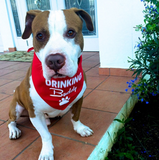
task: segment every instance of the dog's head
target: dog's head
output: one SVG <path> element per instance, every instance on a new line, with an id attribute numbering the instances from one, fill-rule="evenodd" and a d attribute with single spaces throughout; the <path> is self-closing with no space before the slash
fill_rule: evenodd
<path id="1" fill-rule="evenodd" d="M 56 78 L 59 77 L 63 77 L 67 76 L 71 77 L 75 75 L 77 71 L 78 65 L 78 58 L 81 56 L 83 48 L 82 22 L 81 16 L 85 20 L 86 24 L 88 30 L 93 31 L 93 26 L 92 21 L 88 13 L 80 9 L 74 8 L 66 10 L 54 11 L 46 11 L 32 10 L 27 12 L 26 19 L 25 28 L 24 32 L 22 36 L 23 39 L 27 39 L 33 32 L 33 46 L 37 56 L 42 64 L 43 74 L 44 78 L 48 80 L 52 77 Z"/>

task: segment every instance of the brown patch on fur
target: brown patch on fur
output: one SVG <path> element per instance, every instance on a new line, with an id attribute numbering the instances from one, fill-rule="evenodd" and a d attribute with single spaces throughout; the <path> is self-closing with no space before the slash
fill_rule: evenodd
<path id="1" fill-rule="evenodd" d="M 46 45 L 48 41 L 50 36 L 48 24 L 49 11 L 45 11 L 40 13 L 34 18 L 34 20 L 32 24 L 33 40 L 33 44 L 35 52 L 37 52 Z M 36 37 L 36 35 L 39 33 L 43 33 L 45 37 L 44 40 L 45 41 L 38 41 Z"/>
<path id="2" fill-rule="evenodd" d="M 87 28 L 89 31 L 93 31 L 94 29 L 91 17 L 90 16 L 87 12 L 81 9 L 76 8 L 72 8 L 69 10 L 73 10 L 77 15 L 79 15 L 85 20 Z"/>
<path id="3" fill-rule="evenodd" d="M 74 104 L 73 105 L 71 109 L 71 111 L 73 115 L 72 119 L 75 121 L 78 121 L 79 119 L 80 114 L 83 101 L 83 95 L 82 98 L 81 98 Z M 86 80 L 86 76 L 84 71 L 83 72 L 84 76 L 84 80 L 87 84 Z"/>
<path id="4" fill-rule="evenodd" d="M 87 86 L 87 81 L 85 72 L 84 71 L 83 69 L 84 80 Z"/>
<path id="5" fill-rule="evenodd" d="M 25 27 L 24 31 L 22 35 L 22 38 L 25 39 L 29 38 L 32 32 L 32 23 L 36 15 L 37 15 L 42 11 L 38 10 L 31 10 L 27 12 L 25 20 Z"/>
<path id="6" fill-rule="evenodd" d="M 37 52 L 42 48 L 45 46 L 48 41 L 50 36 L 48 24 L 49 11 L 46 11 L 42 12 L 38 10 L 31 10 L 27 12 L 26 19 L 26 23 L 24 32 L 22 36 L 23 39 L 28 39 L 32 32 L 33 34 L 33 44 L 35 52 Z M 38 41 L 36 37 L 37 35 L 37 33 L 42 33 L 44 36 L 44 40 L 42 41 Z"/>
<path id="7" fill-rule="evenodd" d="M 63 10 L 64 13 L 67 26 L 67 30 L 70 29 L 74 29 L 77 34 L 76 33 L 75 39 L 75 43 L 80 45 L 81 50 L 83 50 L 83 42 L 82 27 L 82 21 L 78 15 L 72 10 L 68 9 L 70 10 Z"/>
<path id="8" fill-rule="evenodd" d="M 81 98 L 74 104 L 73 105 L 71 109 L 72 111 L 73 117 L 71 118 L 75 121 L 78 121 L 79 119 L 80 114 L 83 101 L 83 95 L 82 98 Z"/>
<path id="9" fill-rule="evenodd" d="M 30 97 L 29 90 L 30 86 L 29 81 L 29 79 L 31 75 L 31 71 L 32 65 L 31 65 L 24 79 L 21 83 L 16 89 L 14 93 L 12 101 L 10 105 L 9 116 L 8 125 L 11 121 L 15 121 L 17 117 L 16 116 L 16 109 L 15 111 L 17 103 L 21 106 L 25 108 L 28 112 L 29 113 L 29 117 L 35 117 L 34 111 L 34 107 L 32 101 Z"/>
<path id="10" fill-rule="evenodd" d="M 81 50 L 83 50 L 83 46 L 84 46 L 83 42 L 82 27 L 83 22 L 82 21 L 80 17 L 80 16 L 85 20 L 86 24 L 88 30 L 93 31 L 93 24 L 91 18 L 88 13 L 83 10 L 75 8 L 70 8 L 72 9 L 64 10 L 63 10 L 65 17 L 67 25 L 67 30 L 70 29 L 74 29 L 76 32 L 77 33 L 75 37 L 75 43 L 80 45 Z"/>

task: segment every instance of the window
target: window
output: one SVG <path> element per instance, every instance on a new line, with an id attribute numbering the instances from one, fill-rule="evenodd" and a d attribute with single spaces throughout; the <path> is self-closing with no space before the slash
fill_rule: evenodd
<path id="1" fill-rule="evenodd" d="M 65 0 L 66 9 L 68 9 L 74 7 L 85 10 L 88 14 L 89 12 L 90 17 L 91 16 L 94 27 L 94 31 L 88 31 L 87 27 L 86 26 L 85 22 L 83 22 L 83 27 L 82 32 L 84 36 L 89 36 L 96 35 L 96 30 L 95 15 L 95 4 L 94 0 Z"/>
<path id="2" fill-rule="evenodd" d="M 22 34 L 21 31 L 19 20 L 17 9 L 16 3 L 15 0 L 10 0 L 12 10 L 14 22 L 15 24 L 15 26 L 17 37 L 21 37 Z"/>
<path id="3" fill-rule="evenodd" d="M 39 10 L 50 10 L 50 0 L 26 0 L 28 10 L 36 10 L 34 9 Z"/>

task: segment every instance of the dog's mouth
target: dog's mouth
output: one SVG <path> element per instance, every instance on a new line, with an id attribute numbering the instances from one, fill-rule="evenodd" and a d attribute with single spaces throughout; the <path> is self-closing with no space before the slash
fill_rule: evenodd
<path id="1" fill-rule="evenodd" d="M 57 72 L 51 77 L 54 78 L 65 78 L 67 76 L 62 74 L 61 74 Z"/>

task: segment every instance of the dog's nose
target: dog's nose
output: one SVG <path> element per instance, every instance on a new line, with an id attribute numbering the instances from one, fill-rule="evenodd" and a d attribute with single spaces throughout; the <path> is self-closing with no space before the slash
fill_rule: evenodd
<path id="1" fill-rule="evenodd" d="M 46 64 L 48 67 L 56 72 L 64 66 L 65 62 L 65 58 L 62 54 L 58 53 L 50 55 L 46 58 Z"/>

